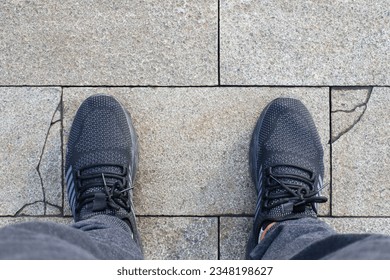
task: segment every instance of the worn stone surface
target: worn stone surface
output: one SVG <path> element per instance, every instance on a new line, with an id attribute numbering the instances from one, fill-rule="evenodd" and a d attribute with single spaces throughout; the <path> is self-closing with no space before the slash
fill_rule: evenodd
<path id="1" fill-rule="evenodd" d="M 390 218 L 322 218 L 324 221 L 334 228 L 337 232 L 342 233 L 370 233 L 383 234 L 390 235 Z"/>
<path id="2" fill-rule="evenodd" d="M 331 94 L 332 102 L 332 141 L 335 141 L 344 134 L 348 132 L 350 128 L 354 126 L 354 124 L 358 122 L 362 115 L 363 115 L 366 108 L 366 104 L 369 99 L 372 89 L 373 88 L 333 88 Z"/>
<path id="3" fill-rule="evenodd" d="M 60 122 L 53 123 L 58 117 L 56 111 L 61 99 L 61 92 L 59 88 L 6 88 L 0 88 L 0 143 L 0 194 L 0 215 L 10 215 L 21 214 L 32 215 L 59 214 L 62 203 L 61 162 L 61 147 Z"/>
<path id="4" fill-rule="evenodd" d="M 50 217 L 0 217 L 0 227 L 6 226 L 19 223 L 26 222 L 51 222 L 63 224 L 68 225 L 70 225 L 74 221 L 70 218 Z"/>
<path id="5" fill-rule="evenodd" d="M 359 121 L 337 140 L 333 144 L 332 155 L 333 161 L 333 202 L 332 214 L 339 216 L 347 215 L 366 216 L 388 216 L 390 212 L 390 187 L 388 174 L 390 174 L 390 132 L 389 128 L 390 118 L 389 112 L 390 100 L 390 88 L 374 88 L 366 105 L 365 110 Z M 345 98 L 343 95 L 332 95 L 332 99 Z M 349 102 L 355 102 L 350 99 Z"/>
<path id="6" fill-rule="evenodd" d="M 366 102 L 368 96 L 372 89 L 368 87 L 333 87 L 331 90 L 332 101 L 331 99 L 332 107 L 332 113 L 341 112 L 351 112 L 359 107 L 362 107 Z"/>
<path id="7" fill-rule="evenodd" d="M 245 259 L 246 246 L 249 238 L 250 232 L 252 228 L 253 219 L 246 217 L 220 217 L 220 259 L 225 260 L 241 259 Z"/>
<path id="8" fill-rule="evenodd" d="M 143 244 L 145 259 L 218 259 L 218 227 L 217 218 L 176 217 L 143 217 L 139 219 L 138 224 Z"/>
<path id="9" fill-rule="evenodd" d="M 62 146 L 61 139 L 61 122 L 57 118 L 58 112 L 53 117 L 52 125 L 49 131 L 46 142 L 45 148 L 39 168 L 42 177 L 43 191 L 44 191 L 46 204 L 44 206 L 46 207 L 45 214 L 54 215 L 60 215 L 62 212 L 62 196 L 63 194 L 61 186 L 62 178 L 62 168 L 61 163 L 62 159 L 61 150 Z M 57 108 L 57 112 L 61 109 Z"/>
<path id="10" fill-rule="evenodd" d="M 196 1 L 156 0 L 149 1 L 137 0 L 100 1 L 80 0 L 57 1 L 53 0 L 25 1 L 6 0 L 0 2 L 0 84 L 5 85 L 176 85 L 208 85 L 217 83 L 217 54 L 218 2 L 205 0 Z"/>
<path id="11" fill-rule="evenodd" d="M 367 6 L 367 1 L 361 0 L 333 1 L 329 0 L 319 1 L 279 1 L 267 0 L 263 1 L 245 0 L 221 0 L 220 14 L 221 78 L 222 84 L 234 85 L 238 84 L 243 85 L 253 84 L 260 85 L 390 85 L 390 15 L 387 0 L 380 0 Z"/>
<path id="12" fill-rule="evenodd" d="M 282 96 L 296 97 L 302 100 L 313 114 L 325 147 L 326 163 L 325 183 L 329 182 L 329 149 L 327 144 L 329 140 L 329 96 L 327 88 L 64 88 L 64 134 L 66 142 L 72 120 L 78 107 L 87 96 L 97 93 L 111 94 L 120 100 L 131 113 L 139 137 L 140 161 L 135 188 L 135 204 L 137 213 L 145 215 L 191 215 L 254 214 L 256 195 L 248 171 L 248 156 L 249 144 L 253 128 L 262 109 L 273 99 Z M 325 216 L 328 212 L 328 207 L 324 206 L 321 211 Z"/>

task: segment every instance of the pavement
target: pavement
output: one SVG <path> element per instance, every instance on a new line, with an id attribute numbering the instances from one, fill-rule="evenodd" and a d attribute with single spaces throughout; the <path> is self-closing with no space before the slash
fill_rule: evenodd
<path id="1" fill-rule="evenodd" d="M 320 208 L 320 217 L 340 232 L 370 232 L 390 234 L 390 113 L 390 2 L 385 0 L 369 1 L 318 1 L 256 0 L 140 1 L 41 0 L 35 1 L 5 0 L 0 2 L 0 225 L 36 220 L 72 224 L 64 186 L 63 171 L 65 149 L 71 123 L 78 106 L 86 97 L 96 93 L 111 94 L 120 100 L 131 113 L 139 137 L 140 163 L 135 186 L 135 205 L 147 259 L 239 259 L 244 257 L 245 246 L 254 213 L 256 194 L 248 173 L 248 151 L 251 132 L 262 109 L 274 98 L 285 96 L 298 98 L 310 109 L 320 134 L 325 152 L 325 193 L 330 200 Z"/>

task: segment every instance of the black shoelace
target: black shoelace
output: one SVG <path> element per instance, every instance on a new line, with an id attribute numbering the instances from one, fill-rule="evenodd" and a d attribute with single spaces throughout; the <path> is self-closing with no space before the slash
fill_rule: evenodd
<path id="1" fill-rule="evenodd" d="M 77 183 L 77 189 L 78 193 L 77 196 L 78 204 L 76 210 L 78 213 L 86 204 L 93 203 L 92 211 L 96 212 L 105 210 L 108 208 L 112 209 L 116 211 L 122 208 L 129 212 L 131 209 L 129 198 L 129 192 L 132 188 L 128 181 L 128 168 L 120 165 L 92 165 L 83 168 L 78 171 L 76 175 Z M 108 166 L 121 171 L 117 173 L 109 172 L 91 172 L 89 175 L 84 172 L 91 168 L 95 169 L 108 167 Z M 89 192 L 87 191 L 93 189 L 93 191 Z"/>
<path id="2" fill-rule="evenodd" d="M 275 166 L 267 169 L 267 177 L 264 207 L 267 210 L 282 205 L 291 204 L 293 213 L 306 211 L 305 210 L 306 205 L 314 203 L 323 203 L 327 201 L 326 197 L 317 195 L 324 188 L 316 189 L 314 185 L 315 179 L 312 171 L 297 166 L 289 165 L 284 166 Z M 277 174 L 272 170 L 278 167 L 296 168 L 310 175 L 310 179 L 298 174 L 291 174 L 285 173 L 281 174 Z M 283 191 L 277 192 L 278 189 Z"/>

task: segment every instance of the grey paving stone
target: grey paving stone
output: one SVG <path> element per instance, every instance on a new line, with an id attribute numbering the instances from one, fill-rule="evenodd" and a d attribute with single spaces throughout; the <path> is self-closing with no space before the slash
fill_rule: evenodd
<path id="1" fill-rule="evenodd" d="M 252 228 L 253 219 L 245 217 L 220 217 L 220 259 L 225 260 L 245 259 L 246 246 L 248 241 L 250 232 Z"/>
<path id="2" fill-rule="evenodd" d="M 361 107 L 366 103 L 368 95 L 372 88 L 366 87 L 333 87 L 331 91 L 332 101 L 332 112 L 352 111 L 359 107 Z"/>
<path id="3" fill-rule="evenodd" d="M 390 171 L 390 132 L 388 126 L 390 122 L 389 108 L 390 102 L 390 88 L 374 88 L 367 101 L 359 121 L 354 124 L 350 124 L 349 130 L 333 143 L 332 149 L 333 157 L 333 177 L 332 214 L 339 216 L 366 216 L 370 215 L 377 216 L 388 216 L 390 212 L 390 205 L 389 201 L 390 193 L 389 177 Z M 346 102 L 356 102 L 348 98 L 345 101 L 346 95 L 332 94 L 332 100 L 342 99 Z M 333 112 L 332 117 L 332 127 L 333 123 Z"/>
<path id="4" fill-rule="evenodd" d="M 140 217 L 138 224 L 143 244 L 145 259 L 217 259 L 218 257 L 218 227 L 217 218 L 176 217 Z"/>
<path id="5" fill-rule="evenodd" d="M 53 0 L 25 1 L 8 1 L 0 1 L 0 84 L 5 85 L 177 85 L 208 85 L 217 83 L 217 1 L 202 0 L 198 1 L 177 1 L 173 0 L 161 1 L 125 0 L 113 1 L 109 0 L 99 1 L 81 0 L 57 1 Z"/>
<path id="6" fill-rule="evenodd" d="M 360 89 L 342 88 L 332 89 L 331 95 L 332 97 L 332 141 L 335 141 L 345 133 L 352 127 L 354 123 L 358 122 L 363 114 L 366 107 L 366 103 L 370 95 L 371 89 L 369 88 Z"/>
<path id="7" fill-rule="evenodd" d="M 73 221 L 73 220 L 69 218 L 51 217 L 0 217 L 0 227 L 2 227 L 18 223 L 29 222 L 36 222 L 34 221 L 41 222 L 53 222 L 68 225 L 74 222 Z"/>
<path id="8" fill-rule="evenodd" d="M 59 88 L 6 88 L 0 88 L 0 143 L 0 200 L 0 215 L 11 215 L 20 214 L 29 215 L 60 214 L 62 205 L 61 150 L 60 122 L 55 122 L 58 118 L 57 110 L 61 99 L 61 92 Z"/>
<path id="9" fill-rule="evenodd" d="M 61 214 L 62 210 L 62 198 L 63 194 L 61 186 L 62 184 L 62 168 L 61 164 L 62 160 L 61 149 L 62 149 L 61 136 L 61 124 L 59 121 L 55 122 L 56 115 L 52 117 L 54 121 L 50 129 L 47 138 L 44 151 L 39 167 L 40 172 L 42 177 L 42 182 L 44 189 L 46 204 L 43 206 L 46 207 L 45 213 L 51 215 L 57 215 Z M 56 185 L 52 186 L 53 182 Z"/>
<path id="10" fill-rule="evenodd" d="M 322 218 L 325 222 L 332 226 L 337 232 L 342 233 L 370 233 L 383 234 L 390 235 L 390 218 Z"/>
<path id="11" fill-rule="evenodd" d="M 221 0 L 220 16 L 221 36 L 220 42 L 221 68 L 221 84 L 294 85 L 390 85 L 390 14 L 388 8 L 389 2 L 385 0 L 378 0 L 367 5 L 367 1 L 361 0 L 333 1 L 329 0 L 321 1 L 279 1 Z"/>
<path id="12" fill-rule="evenodd" d="M 193 215 L 254 214 L 256 195 L 248 171 L 248 161 L 247 157 L 252 130 L 261 111 L 274 98 L 285 96 L 300 98 L 308 107 L 315 118 L 325 149 L 326 167 L 325 182 L 329 182 L 329 148 L 327 144 L 329 140 L 329 88 L 64 88 L 64 134 L 66 142 L 72 120 L 79 105 L 87 96 L 97 93 L 111 94 L 118 98 L 131 113 L 139 137 L 140 155 L 139 169 L 135 186 L 135 197 L 136 213 L 146 215 Z M 325 204 L 320 213 L 326 216 L 329 212 L 329 207 Z"/>

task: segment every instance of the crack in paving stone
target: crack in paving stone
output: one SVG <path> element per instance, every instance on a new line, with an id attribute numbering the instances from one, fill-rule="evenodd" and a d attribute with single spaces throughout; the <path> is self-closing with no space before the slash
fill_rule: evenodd
<path id="1" fill-rule="evenodd" d="M 43 200 L 39 202 L 43 202 L 44 206 L 44 215 L 46 215 L 47 211 L 47 205 L 51 205 L 46 199 L 46 192 L 41 171 L 40 172 L 40 167 L 43 157 L 50 132 L 50 131 L 53 126 L 54 125 L 60 121 L 61 120 L 58 120 L 54 121 L 57 111 L 58 113 L 61 109 L 61 99 L 55 110 L 52 116 L 49 127 L 47 131 L 43 146 L 41 152 L 38 163 L 36 167 L 36 170 L 40 179 Z M 61 208 L 59 208 L 61 213 Z"/>
<path id="2" fill-rule="evenodd" d="M 39 201 L 33 201 L 35 202 L 28 203 L 24 205 L 18 210 L 17 210 L 13 216 L 13 217 L 28 216 L 32 216 L 30 215 L 21 214 L 27 207 L 38 204 L 39 203 L 43 203 L 45 208 L 47 207 L 47 205 L 51 206 L 57 209 L 61 212 L 62 208 L 63 207 L 41 200 L 37 200 Z M 58 216 L 62 216 L 60 213 Z M 54 215 L 52 216 L 56 216 L 58 215 Z"/>
<path id="3" fill-rule="evenodd" d="M 334 87 L 332 88 L 332 92 L 335 91 L 335 94 L 337 90 L 347 90 L 354 91 L 363 90 L 367 90 L 366 99 L 361 103 L 357 104 L 354 108 L 350 109 L 342 109 L 332 110 L 331 113 L 335 113 L 339 112 L 350 113 L 354 112 L 359 108 L 366 105 L 367 101 L 367 97 L 370 92 L 372 92 L 373 87 L 368 86 L 364 87 Z"/>
<path id="4" fill-rule="evenodd" d="M 60 119 L 58 120 L 57 120 L 53 122 L 51 122 L 50 127 L 56 124 L 57 123 L 58 123 L 62 120 Z"/>
<path id="5" fill-rule="evenodd" d="M 347 113 L 351 113 L 355 112 L 358 108 L 365 106 L 366 106 L 367 102 L 366 104 L 366 101 L 357 105 L 353 108 L 349 110 L 338 109 L 338 110 L 331 111 L 331 113 L 336 113 L 340 112 Z"/>
<path id="6" fill-rule="evenodd" d="M 358 118 L 347 128 L 342 131 L 332 138 L 331 144 L 332 143 L 333 144 L 345 134 L 349 132 L 362 118 L 367 108 L 373 89 L 373 87 L 369 87 L 368 90 L 366 98 L 364 102 L 355 106 L 353 109 L 347 110 L 339 110 L 331 111 L 331 113 L 335 113 L 339 112 L 350 113 L 355 112 L 358 108 L 363 107 L 364 107 L 362 112 Z"/>

